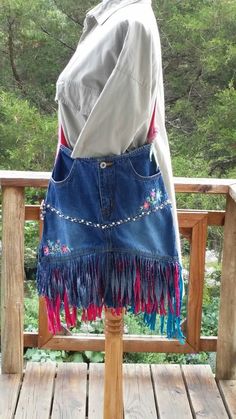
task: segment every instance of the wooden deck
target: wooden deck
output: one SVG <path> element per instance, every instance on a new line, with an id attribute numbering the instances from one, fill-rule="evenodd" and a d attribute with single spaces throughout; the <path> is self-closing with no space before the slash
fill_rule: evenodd
<path id="1" fill-rule="evenodd" d="M 173 365 L 123 364 L 123 373 L 124 415 L 125 419 L 152 419 L 157 418 L 166 419 L 209 418 L 215 419 L 236 418 L 236 381 L 222 380 L 217 383 L 209 365 Z M 61 418 L 70 419 L 103 419 L 103 382 L 104 364 L 90 364 L 89 369 L 85 363 L 28 362 L 24 370 L 23 379 L 17 374 L 0 374 L 0 419 L 34 419 Z"/>

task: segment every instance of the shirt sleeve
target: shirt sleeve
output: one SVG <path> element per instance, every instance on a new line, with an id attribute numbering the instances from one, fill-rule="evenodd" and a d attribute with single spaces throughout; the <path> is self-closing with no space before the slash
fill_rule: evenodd
<path id="1" fill-rule="evenodd" d="M 152 36 L 150 31 L 140 22 L 133 22 L 128 28 L 121 51 L 115 66 L 88 117 L 87 121 L 82 130 L 73 149 L 72 157 L 85 157 L 93 155 L 94 149 L 98 149 L 97 144 L 99 144 L 99 152 L 101 156 L 106 155 L 106 147 L 108 143 L 112 154 L 116 154 L 117 146 L 119 142 L 119 149 L 123 152 L 129 147 L 138 131 L 141 130 L 144 123 L 149 125 L 154 105 L 153 100 L 153 95 L 156 84 L 156 64 Z"/>

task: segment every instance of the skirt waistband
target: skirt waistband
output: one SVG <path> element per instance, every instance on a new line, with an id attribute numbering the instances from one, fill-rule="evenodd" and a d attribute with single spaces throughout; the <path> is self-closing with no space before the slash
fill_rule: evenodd
<path id="1" fill-rule="evenodd" d="M 98 157 L 76 157 L 75 159 L 80 161 L 84 161 L 88 162 L 95 163 L 108 160 L 111 161 L 117 161 L 121 160 L 138 156 L 144 156 L 150 154 L 151 147 L 151 143 L 147 143 L 130 151 L 127 151 L 119 155 L 109 155 Z M 60 146 L 60 150 L 69 156 L 71 156 L 73 150 L 61 144 Z"/>

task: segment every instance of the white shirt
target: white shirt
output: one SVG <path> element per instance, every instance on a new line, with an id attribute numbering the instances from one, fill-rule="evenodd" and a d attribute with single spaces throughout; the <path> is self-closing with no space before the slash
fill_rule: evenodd
<path id="1" fill-rule="evenodd" d="M 73 151 L 71 157 L 96 157 L 120 154 L 142 145 L 147 142 L 147 137 L 155 103 L 156 101 L 155 123 L 157 130 L 156 135 L 152 143 L 151 150 L 160 168 L 167 191 L 172 204 L 178 251 L 181 258 L 180 244 L 170 152 L 165 126 L 165 112 L 161 49 L 159 33 L 155 16 L 152 9 L 151 0 L 104 0 L 86 14 L 83 32 L 75 52 L 57 80 L 55 99 L 58 103 L 58 117 L 66 138 Z"/>
<path id="2" fill-rule="evenodd" d="M 152 115 L 156 93 L 156 71 L 160 53 L 159 46 L 156 41 L 158 35 L 155 17 L 151 5 L 151 0 L 109 0 L 105 0 L 87 13 L 84 25 L 84 30 L 76 50 L 67 65 L 58 78 L 57 85 L 56 99 L 59 105 L 60 122 L 69 144 L 73 149 L 73 157 L 103 156 L 110 154 L 120 154 L 129 149 L 137 147 L 145 143 Z"/>

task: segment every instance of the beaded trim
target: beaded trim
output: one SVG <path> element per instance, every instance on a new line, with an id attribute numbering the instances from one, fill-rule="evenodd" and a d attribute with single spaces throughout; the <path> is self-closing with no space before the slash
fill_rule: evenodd
<path id="1" fill-rule="evenodd" d="M 112 222 L 107 224 L 99 223 L 94 223 L 94 222 L 79 218 L 75 218 L 67 215 L 65 215 L 60 211 L 53 207 L 49 204 L 45 204 L 44 199 L 41 203 L 40 210 L 40 219 L 43 220 L 47 210 L 54 212 L 60 217 L 72 222 L 83 224 L 97 228 L 101 228 L 104 229 L 108 228 L 115 227 L 121 224 L 132 221 L 136 221 L 141 218 L 152 213 L 157 211 L 163 208 L 168 205 L 172 205 L 170 200 L 168 199 L 167 199 L 160 204 L 153 207 L 150 210 L 146 211 L 141 211 L 141 213 L 133 217 L 127 217 L 127 218 Z"/>

